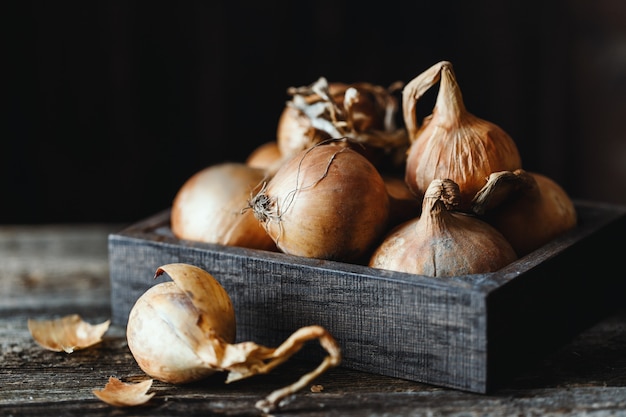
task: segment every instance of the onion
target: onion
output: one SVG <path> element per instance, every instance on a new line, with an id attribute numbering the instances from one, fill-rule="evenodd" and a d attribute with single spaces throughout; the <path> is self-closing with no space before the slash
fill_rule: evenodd
<path id="1" fill-rule="evenodd" d="M 484 221 L 471 215 L 452 210 L 459 202 L 460 192 L 457 184 L 450 180 L 433 180 L 427 189 L 423 202 L 421 215 L 398 226 L 392 230 L 374 252 L 369 263 L 370 267 L 435 277 L 441 277 L 492 272 L 502 268 L 517 259 L 516 253 L 501 233 Z"/>
<path id="2" fill-rule="evenodd" d="M 390 205 L 389 223 L 387 227 L 393 227 L 408 220 L 419 216 L 421 209 L 421 203 L 414 195 L 408 187 L 404 179 L 399 176 L 388 173 L 382 175 L 384 181 L 389 195 Z"/>
<path id="3" fill-rule="evenodd" d="M 343 103 L 343 96 L 347 88 L 347 84 L 335 82 L 329 83 L 322 77 L 309 86 L 295 87 L 290 87 L 287 93 L 293 97 L 288 101 L 279 118 L 277 129 L 277 144 L 282 155 L 290 157 L 323 141 L 330 139 L 335 132 L 329 133 L 329 128 L 322 128 L 313 125 L 322 122 L 327 123 L 329 109 L 332 111 Z"/>
<path id="4" fill-rule="evenodd" d="M 173 234 L 180 239 L 265 250 L 276 251 L 275 243 L 260 226 L 252 213 L 245 210 L 248 200 L 256 188 L 266 180 L 266 171 L 236 162 L 226 162 L 207 167 L 193 175 L 184 183 L 177 193 L 173 202 L 170 223 Z"/>
<path id="5" fill-rule="evenodd" d="M 446 178 L 458 184 L 461 194 L 461 202 L 458 208 L 469 212 L 472 198 L 484 185 L 488 176 L 495 171 L 521 169 L 521 158 L 515 142 L 502 128 L 490 122 L 475 116 L 467 111 L 450 62 L 441 61 L 413 79 L 403 90 L 403 114 L 411 144 L 406 161 L 405 181 L 420 200 L 433 179 Z M 426 118 L 420 127 L 415 112 L 417 100 L 439 80 L 441 81 L 435 105 L 431 115 Z"/>
<path id="6" fill-rule="evenodd" d="M 205 362 L 200 351 L 211 348 L 206 336 L 210 334 L 227 343 L 234 343 L 236 332 L 236 322 L 234 309 L 229 295 L 219 282 L 209 273 L 192 265 L 175 263 L 158 267 L 155 277 L 165 273 L 174 280 L 158 284 L 150 288 L 137 299 L 130 312 L 126 332 L 129 349 L 142 370 L 152 377 L 164 382 L 175 383 L 186 383 L 196 381 L 215 373 L 216 369 Z"/>
<path id="7" fill-rule="evenodd" d="M 518 169 L 514 171 L 505 171 L 495 172 L 490 175 L 485 186 L 478 192 L 472 203 L 473 212 L 481 215 L 504 235 L 520 256 L 526 255 L 576 226 L 577 222 L 577 213 L 573 202 L 563 188 L 551 178 L 541 174 Z"/>
<path id="8" fill-rule="evenodd" d="M 343 261 L 355 261 L 362 258 L 372 247 L 386 229 L 389 211 L 389 199 L 384 180 L 376 169 L 364 156 L 336 141 L 319 144 L 292 157 L 283 164 L 265 186 L 249 203 L 257 219 L 261 222 L 280 250 L 289 254 L 307 257 Z"/>
<path id="9" fill-rule="evenodd" d="M 233 344 L 236 332 L 235 314 L 229 295 L 219 282 L 208 272 L 196 266 L 183 263 L 174 263 L 158 267 L 155 277 L 166 273 L 173 281 L 158 283 L 139 297 L 130 312 L 127 327 L 127 338 L 129 349 L 142 370 L 152 377 L 168 383 L 180 384 L 199 380 L 218 371 L 228 371 L 226 384 L 260 374 L 265 374 L 283 363 L 300 350 L 306 342 L 317 339 L 328 354 L 316 368 L 289 385 L 274 391 L 254 405 L 266 413 L 276 409 L 284 398 L 290 397 L 328 369 L 339 365 L 342 358 L 340 346 L 330 333 L 321 326 L 313 325 L 299 328 L 277 348 L 266 347 L 250 341 Z"/>
<path id="10" fill-rule="evenodd" d="M 274 166 L 281 161 L 282 155 L 276 141 L 268 141 L 256 147 L 248 156 L 245 162 L 248 166 L 272 172 Z"/>
<path id="11" fill-rule="evenodd" d="M 278 122 L 277 133 L 277 142 L 280 153 L 287 158 L 296 154 L 318 143 L 331 138 L 331 136 L 323 131 L 314 128 L 311 119 L 305 114 L 297 108 L 287 105 L 281 114 Z"/>
<path id="12" fill-rule="evenodd" d="M 396 118 L 399 108 L 398 101 L 393 94 L 404 84 L 397 82 L 386 88 L 366 82 L 359 82 L 350 84 L 334 82 L 329 83 L 324 77 L 320 77 L 317 81 L 310 85 L 296 88 L 292 87 L 287 91 L 293 97 L 288 102 L 280 117 L 277 132 L 277 142 L 283 156 L 289 157 L 318 143 L 333 138 L 346 137 L 352 139 L 351 144 L 360 144 L 358 151 L 363 153 L 379 168 L 391 169 L 403 165 L 409 143 L 405 128 L 396 127 Z"/>

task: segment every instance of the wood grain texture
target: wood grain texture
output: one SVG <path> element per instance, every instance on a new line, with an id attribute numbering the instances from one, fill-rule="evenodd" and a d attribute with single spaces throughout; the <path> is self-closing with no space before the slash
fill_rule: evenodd
<path id="1" fill-rule="evenodd" d="M 224 375 L 219 374 L 194 384 L 176 386 L 155 381 L 152 390 L 156 394 L 146 406 L 120 410 L 103 403 L 92 394 L 92 389 L 101 389 L 111 375 L 128 382 L 135 382 L 146 378 L 133 359 L 127 346 L 123 326 L 112 326 L 98 345 L 69 354 L 43 350 L 31 338 L 26 325 L 27 318 L 51 318 L 78 312 L 92 324 L 111 317 L 110 299 L 101 295 L 110 293 L 107 242 L 107 235 L 120 230 L 117 225 L 102 227 L 0 227 L 0 286 L 0 416 L 153 416 L 260 415 L 253 404 L 274 389 L 284 386 L 312 367 L 311 358 L 296 357 L 269 374 L 230 384 L 224 384 Z M 486 395 L 444 388 L 343 367 L 329 370 L 313 383 L 323 386 L 322 392 L 314 392 L 308 387 L 272 415 L 281 416 L 425 416 L 460 416 L 547 415 L 558 417 L 579 415 L 626 416 L 626 305 L 577 336 L 569 343 L 527 368 L 498 389 Z M 623 278 L 623 272 L 614 271 Z"/>

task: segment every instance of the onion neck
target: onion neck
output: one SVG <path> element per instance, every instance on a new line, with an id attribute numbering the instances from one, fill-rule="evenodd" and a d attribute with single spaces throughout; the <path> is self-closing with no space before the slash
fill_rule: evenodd
<path id="1" fill-rule="evenodd" d="M 425 207 L 428 211 L 424 211 L 421 217 L 423 222 L 420 228 L 424 231 L 426 231 L 426 235 L 431 236 L 440 236 L 448 230 L 447 220 L 450 214 L 444 202 L 439 199 L 434 198 L 427 201 L 425 200 Z"/>
<path id="2" fill-rule="evenodd" d="M 461 91 L 458 85 L 451 65 L 442 65 L 441 72 L 440 88 L 437 97 L 435 107 L 433 114 L 437 115 L 438 120 L 455 123 L 462 119 L 467 112 L 465 108 Z"/>
<path id="3" fill-rule="evenodd" d="M 531 173 L 526 171 L 522 169 L 514 170 L 514 173 L 519 179 L 518 187 L 519 193 L 521 197 L 530 200 L 535 200 L 541 198 L 541 191 L 538 184 L 536 179 Z"/>
<path id="4" fill-rule="evenodd" d="M 446 229 L 446 220 L 450 214 L 450 210 L 458 205 L 460 197 L 460 191 L 456 183 L 448 179 L 434 179 L 431 183 L 425 193 L 423 201 L 422 212 L 426 223 L 426 227 L 432 231 L 442 231 Z"/>

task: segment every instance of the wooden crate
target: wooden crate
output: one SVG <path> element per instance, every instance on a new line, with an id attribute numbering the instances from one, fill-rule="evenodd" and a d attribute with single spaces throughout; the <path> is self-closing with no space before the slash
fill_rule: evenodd
<path id="1" fill-rule="evenodd" d="M 165 275 L 154 281 L 154 273 L 160 265 L 177 262 L 194 264 L 212 273 L 230 293 L 236 312 L 238 341 L 250 340 L 268 346 L 277 346 L 298 327 L 313 324 L 323 325 L 336 337 L 343 350 L 343 366 L 359 370 L 478 393 L 487 393 L 500 386 L 521 369 L 557 348 L 624 302 L 626 291 L 626 275 L 619 261 L 626 228 L 626 208 L 577 200 L 579 227 L 497 272 L 446 278 L 435 278 L 375 269 L 358 265 L 298 257 L 278 253 L 177 240 L 170 231 L 168 209 L 109 237 L 112 319 L 115 324 L 125 326 L 130 309 L 138 297 L 151 286 L 169 278 Z"/>

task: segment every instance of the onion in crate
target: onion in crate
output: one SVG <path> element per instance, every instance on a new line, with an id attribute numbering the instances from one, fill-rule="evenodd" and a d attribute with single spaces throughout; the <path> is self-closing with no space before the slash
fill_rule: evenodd
<path id="1" fill-rule="evenodd" d="M 276 251 L 275 244 L 264 228 L 259 225 L 252 212 L 246 209 L 248 200 L 258 187 L 262 185 L 267 177 L 265 170 L 237 162 L 225 162 L 206 167 L 193 175 L 181 186 L 174 199 L 171 212 L 171 230 L 176 237 L 180 239 L 266 250 Z"/>
<path id="2" fill-rule="evenodd" d="M 385 182 L 373 164 L 365 157 L 348 146 L 345 141 L 331 140 L 314 146 L 295 155 L 283 163 L 273 176 L 249 203 L 255 215 L 281 251 L 289 254 L 313 258 L 350 262 L 357 262 L 363 259 L 387 228 L 390 204 Z"/>

